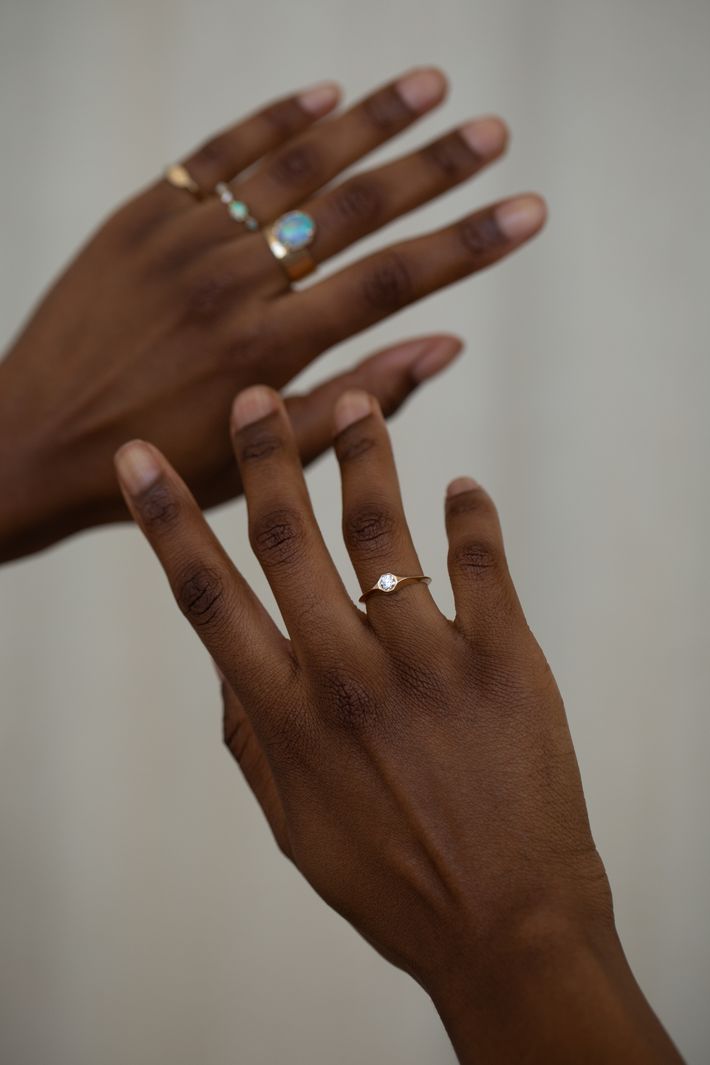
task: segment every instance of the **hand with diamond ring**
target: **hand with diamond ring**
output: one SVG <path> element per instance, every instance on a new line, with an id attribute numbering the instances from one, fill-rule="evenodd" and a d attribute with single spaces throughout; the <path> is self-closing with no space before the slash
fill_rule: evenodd
<path id="1" fill-rule="evenodd" d="M 437 232 L 387 246 L 305 288 L 292 289 L 291 281 L 311 266 L 323 264 L 368 235 L 475 175 L 505 151 L 506 126 L 496 117 L 473 120 L 396 160 L 331 184 L 346 169 L 430 112 L 446 97 L 446 78 L 435 69 L 417 69 L 376 90 L 350 109 L 333 115 L 340 89 L 328 83 L 278 101 L 219 134 L 107 220 L 46 296 L 0 366 L 0 560 L 23 555 L 86 527 L 127 517 L 111 468 L 114 449 L 131 436 L 149 436 L 165 451 L 205 507 L 239 494 L 241 486 L 229 458 L 228 411 L 233 392 L 259 381 L 280 389 L 322 352 L 429 294 L 506 256 L 542 228 L 546 208 L 538 196 L 517 196 L 479 210 Z M 353 385 L 375 392 L 389 414 L 419 384 L 451 361 L 459 346 L 455 338 L 436 335 L 390 349 L 308 395 L 289 401 L 302 455 L 307 462 L 327 446 L 333 397 Z M 308 242 L 308 249 L 283 248 L 291 240 Z"/>
<path id="2" fill-rule="evenodd" d="M 329 905 L 345 916 L 383 956 L 412 975 L 432 996 L 462 1063 L 679 1063 L 677 1053 L 634 980 L 616 934 L 608 881 L 590 832 L 578 769 L 560 694 L 545 658 L 526 623 L 506 562 L 497 513 L 487 493 L 468 477 L 449 485 L 445 511 L 456 619 L 450 622 L 436 607 L 405 519 L 385 423 L 376 399 L 359 390 L 340 396 L 334 412 L 335 450 L 341 468 L 344 537 L 368 612 L 355 607 L 328 553 L 309 502 L 293 428 L 277 392 L 258 386 L 239 394 L 232 413 L 233 444 L 248 508 L 250 541 L 276 597 L 290 640 L 283 636 L 216 540 L 187 487 L 156 448 L 138 441 L 124 446 L 115 459 L 126 502 L 160 560 L 179 604 L 224 676 L 225 738 L 283 851 Z"/>

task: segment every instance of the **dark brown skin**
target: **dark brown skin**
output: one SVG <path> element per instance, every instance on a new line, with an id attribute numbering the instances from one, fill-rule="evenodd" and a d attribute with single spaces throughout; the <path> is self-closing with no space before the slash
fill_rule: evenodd
<path id="1" fill-rule="evenodd" d="M 161 447 L 205 507 L 242 491 L 228 448 L 228 411 L 235 390 L 262 381 L 280 390 L 319 354 L 413 302 L 504 257 L 541 229 L 546 211 L 538 196 L 525 196 L 480 210 L 440 231 L 382 249 L 315 284 L 294 290 L 260 233 L 249 233 L 211 192 L 218 181 L 228 181 L 263 225 L 295 206 L 310 211 L 319 226 L 312 254 L 321 264 L 394 219 L 468 179 L 504 152 L 508 131 L 498 118 L 469 123 L 396 161 L 330 185 L 342 171 L 407 128 L 444 99 L 447 81 L 439 71 L 424 69 L 399 78 L 341 114 L 322 120 L 338 104 L 338 87 L 327 85 L 278 101 L 214 138 L 185 161 L 205 196 L 202 200 L 161 180 L 123 206 L 99 230 L 49 292 L 0 366 L 0 560 L 23 555 L 88 526 L 127 517 L 112 471 L 112 454 L 128 438 L 147 435 Z M 424 377 L 437 371 L 455 354 L 456 341 L 421 373 L 414 358 L 376 361 L 290 407 L 305 462 L 328 446 L 333 398 L 351 386 L 369 389 L 390 413 Z"/>
<path id="2" fill-rule="evenodd" d="M 249 512 L 249 538 L 279 605 L 290 639 L 284 638 L 214 537 L 190 492 L 157 449 L 140 441 L 124 446 L 116 460 L 125 500 L 165 569 L 176 599 L 224 676 L 225 738 L 262 808 L 280 847 L 327 903 L 347 918 L 383 956 L 412 975 L 432 996 L 462 1063 L 619 1063 L 677 1063 L 681 1059 L 633 979 L 615 930 L 609 885 L 591 834 L 575 755 L 560 694 L 544 656 L 528 627 L 507 566 L 497 513 L 487 493 L 468 477 L 450 484 L 445 509 L 456 618 L 447 620 L 422 582 L 368 599 L 365 613 L 352 603 L 327 551 L 311 509 L 293 430 L 277 392 L 258 386 L 238 396 L 232 414 L 233 442 Z M 357 390 L 341 396 L 335 408 L 335 448 L 342 472 L 344 537 L 362 590 L 370 589 L 384 570 L 409 576 L 423 572 L 407 526 L 385 422 L 375 398 Z"/>

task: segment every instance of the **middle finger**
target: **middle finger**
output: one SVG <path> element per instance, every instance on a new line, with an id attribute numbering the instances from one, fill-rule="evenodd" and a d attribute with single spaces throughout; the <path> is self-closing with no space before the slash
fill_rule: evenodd
<path id="1" fill-rule="evenodd" d="M 327 549 L 314 516 L 304 478 L 296 441 L 281 398 L 277 393 L 263 386 L 254 386 L 237 395 L 232 412 L 233 441 L 247 503 L 251 544 L 270 584 L 297 654 L 310 659 L 322 657 L 335 648 L 335 642 L 362 640 L 362 624 L 347 594 Z"/>
<path id="2" fill-rule="evenodd" d="M 371 233 L 469 179 L 504 153 L 508 135 L 506 125 L 495 116 L 472 121 L 413 152 L 368 172 L 358 174 L 305 205 L 304 209 L 315 221 L 315 238 L 309 249 L 314 258 L 319 264 Z"/>
<path id="3" fill-rule="evenodd" d="M 405 129 L 443 100 L 448 86 L 444 75 L 436 69 L 425 68 L 415 70 L 379 89 L 340 116 L 321 123 L 300 135 L 261 164 L 248 177 L 231 183 L 236 198 L 248 204 L 251 211 L 262 223 L 269 222 L 288 209 L 297 206 L 349 166 L 377 147 Z"/>

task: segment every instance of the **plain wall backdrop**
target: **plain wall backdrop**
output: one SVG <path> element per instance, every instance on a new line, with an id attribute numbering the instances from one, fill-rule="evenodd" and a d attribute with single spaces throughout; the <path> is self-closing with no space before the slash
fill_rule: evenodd
<path id="1" fill-rule="evenodd" d="M 499 504 L 512 568 L 524 605 L 564 692 L 596 838 L 611 877 L 622 938 L 640 982 L 691 1064 L 710 1060 L 709 648 L 708 313 L 710 6 L 706 0 L 439 0 L 431 5 L 393 0 L 280 0 L 252 5 L 224 0 L 0 0 L 0 339 L 9 341 L 48 281 L 107 211 L 207 135 L 273 95 L 333 76 L 353 97 L 413 65 L 435 62 L 449 73 L 453 90 L 444 108 L 374 157 L 386 158 L 478 113 L 499 112 L 513 129 L 509 155 L 486 175 L 390 228 L 386 238 L 433 227 L 497 196 L 537 188 L 550 200 L 550 221 L 544 235 L 512 260 L 425 302 L 328 355 L 305 375 L 310 382 L 395 338 L 441 329 L 462 333 L 469 348 L 459 364 L 410 403 L 392 427 L 409 517 L 438 602 L 449 606 L 441 500 L 447 479 L 466 472 L 482 480 Z M 89 533 L 0 572 L 0 1058 L 11 1065 L 274 1065 L 451 1064 L 453 1055 L 431 1005 L 418 987 L 375 955 L 278 854 L 258 809 L 220 742 L 220 702 L 211 664 L 171 600 L 164 578 L 136 530 L 128 526 Z M 340 543 L 336 466 L 329 456 L 309 474 L 316 510 L 353 593 L 356 587 Z M 216 512 L 213 524 L 259 592 L 267 593 L 246 544 L 243 505 Z"/>

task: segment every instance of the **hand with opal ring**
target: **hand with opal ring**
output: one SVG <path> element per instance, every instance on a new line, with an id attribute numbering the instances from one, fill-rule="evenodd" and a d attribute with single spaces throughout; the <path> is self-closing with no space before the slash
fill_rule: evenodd
<path id="1" fill-rule="evenodd" d="M 520 196 L 480 209 L 438 231 L 387 246 L 338 271 L 297 288 L 265 237 L 267 226 L 298 208 L 314 227 L 307 255 L 321 265 L 369 234 L 469 178 L 503 154 L 508 134 L 496 117 L 469 121 L 409 154 L 333 184 L 340 174 L 443 102 L 448 85 L 436 69 L 416 69 L 375 91 L 349 109 L 334 114 L 340 90 L 329 82 L 277 101 L 219 134 L 108 219 L 52 287 L 0 366 L 0 560 L 26 554 L 81 529 L 128 516 L 112 475 L 111 457 L 118 445 L 134 436 L 149 436 L 165 451 L 205 507 L 239 494 L 242 487 L 229 459 L 227 426 L 230 398 L 236 390 L 261 381 L 280 390 L 322 352 L 417 300 L 508 255 L 542 227 L 546 208 L 538 196 Z M 387 349 L 307 395 L 288 400 L 303 459 L 308 462 L 327 446 L 330 410 L 335 397 L 348 387 L 363 387 L 375 393 L 390 414 L 416 386 L 451 362 L 461 345 L 456 337 L 436 334 Z"/>
<path id="2" fill-rule="evenodd" d="M 459 476 L 449 487 L 444 508 L 456 618 L 450 622 L 438 608 L 424 577 L 432 560 L 420 559 L 406 521 L 385 422 L 375 398 L 361 391 L 347 392 L 337 401 L 332 422 L 342 482 L 343 533 L 361 592 L 367 592 L 366 612 L 355 605 L 329 555 L 310 504 L 293 429 L 278 393 L 257 385 L 236 397 L 231 434 L 247 505 L 251 545 L 269 581 L 290 639 L 285 638 L 219 544 L 189 490 L 156 448 L 136 440 L 117 453 L 117 468 L 128 506 L 158 556 L 181 608 L 223 675 L 224 735 L 282 850 L 327 903 L 345 917 L 384 957 L 413 976 L 430 993 L 462 1062 L 479 1065 L 602 1063 L 609 1065 L 677 1065 L 681 1060 L 636 983 L 616 934 L 608 880 L 592 837 L 564 707 L 552 673 L 526 622 L 506 561 L 498 516 L 490 496 L 473 479 Z"/>

